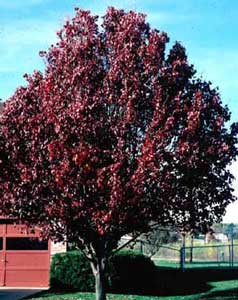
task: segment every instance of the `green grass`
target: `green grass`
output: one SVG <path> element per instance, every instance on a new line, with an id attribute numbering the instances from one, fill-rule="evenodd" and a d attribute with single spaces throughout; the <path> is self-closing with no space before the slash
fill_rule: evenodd
<path id="1" fill-rule="evenodd" d="M 209 284 L 211 289 L 209 291 L 201 293 L 191 295 L 175 296 L 163 296 L 165 297 L 157 296 L 150 296 L 128 295 L 118 295 L 108 294 L 108 300 L 200 300 L 204 299 L 215 300 L 238 300 L 238 280 L 232 280 L 228 281 L 210 282 Z M 57 293 L 59 294 L 46 292 L 45 291 L 44 295 L 39 296 L 32 299 L 43 300 L 94 300 L 94 293 L 81 293 L 77 292 L 73 293 Z"/>
<path id="2" fill-rule="evenodd" d="M 180 266 L 180 265 L 179 261 L 174 261 L 164 260 L 152 259 L 155 265 L 159 267 L 177 268 L 181 267 Z"/>

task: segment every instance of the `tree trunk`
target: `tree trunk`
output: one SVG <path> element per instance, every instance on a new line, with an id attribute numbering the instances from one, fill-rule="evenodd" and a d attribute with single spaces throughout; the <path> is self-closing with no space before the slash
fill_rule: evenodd
<path id="1" fill-rule="evenodd" d="M 106 259 L 104 258 L 98 258 L 96 264 L 91 264 L 93 272 L 95 279 L 95 290 L 96 300 L 106 300 L 105 281 L 105 265 Z"/>

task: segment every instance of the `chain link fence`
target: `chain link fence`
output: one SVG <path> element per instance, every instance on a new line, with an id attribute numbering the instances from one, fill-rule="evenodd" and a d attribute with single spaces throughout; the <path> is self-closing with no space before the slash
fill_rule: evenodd
<path id="1" fill-rule="evenodd" d="M 157 247 L 157 251 L 151 256 L 151 245 L 147 242 L 143 240 L 138 239 L 127 246 L 126 248 L 140 253 L 145 255 L 151 257 L 158 266 L 165 267 L 174 267 L 183 269 L 190 268 L 221 267 L 238 267 L 238 244 L 227 243 L 221 244 L 210 244 L 190 246 L 181 246 L 181 243 L 164 244 Z M 130 237 L 121 239 L 121 245 L 128 243 Z"/>
<path id="2" fill-rule="evenodd" d="M 208 267 L 238 267 L 238 244 L 225 244 L 221 245 L 207 245 L 201 246 L 185 247 L 181 247 L 180 252 L 180 265 L 181 269 L 192 267 L 203 267 L 201 268 Z"/>

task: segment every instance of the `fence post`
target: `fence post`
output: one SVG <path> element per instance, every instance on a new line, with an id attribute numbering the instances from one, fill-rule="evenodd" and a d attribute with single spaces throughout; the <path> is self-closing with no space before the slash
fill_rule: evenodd
<path id="1" fill-rule="evenodd" d="M 234 247 L 233 238 L 232 236 L 231 245 L 231 268 L 235 267 L 234 266 Z"/>
<path id="2" fill-rule="evenodd" d="M 192 263 L 193 261 L 193 248 L 194 244 L 193 246 L 194 242 L 193 244 L 194 240 L 194 235 L 192 234 L 191 233 L 190 240 L 191 238 L 190 243 L 190 255 L 189 262 Z"/>
<path id="3" fill-rule="evenodd" d="M 180 268 L 183 272 L 185 268 L 185 248 L 183 245 L 180 249 Z"/>
<path id="4" fill-rule="evenodd" d="M 234 236 L 234 230 L 235 226 L 232 222 L 230 225 L 229 223 L 228 229 L 230 236 L 231 241 L 230 258 L 231 258 L 230 261 L 230 265 L 232 269 L 234 266 L 234 240 L 233 242 Z"/>
<path id="5" fill-rule="evenodd" d="M 231 268 L 231 245 L 230 244 L 228 245 L 229 249 L 229 265 Z"/>

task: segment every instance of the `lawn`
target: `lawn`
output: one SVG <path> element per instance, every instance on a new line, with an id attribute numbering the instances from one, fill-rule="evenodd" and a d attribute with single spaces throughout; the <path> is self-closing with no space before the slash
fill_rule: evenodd
<path id="1" fill-rule="evenodd" d="M 201 300 L 205 299 L 214 300 L 238 300 L 238 269 L 220 268 L 189 269 L 184 272 L 172 267 L 158 267 L 158 272 L 156 280 L 156 290 L 152 291 L 149 295 L 130 295 L 124 294 L 108 294 L 108 300 Z M 63 292 L 49 291 L 30 299 L 45 300 L 94 300 L 94 293 L 68 292 Z"/>

